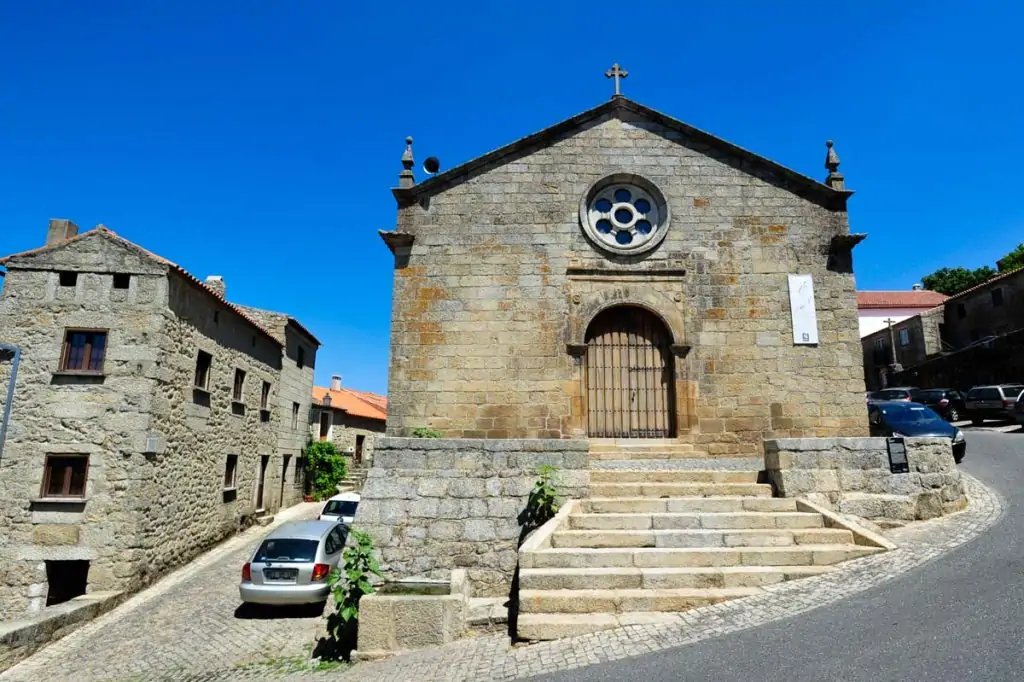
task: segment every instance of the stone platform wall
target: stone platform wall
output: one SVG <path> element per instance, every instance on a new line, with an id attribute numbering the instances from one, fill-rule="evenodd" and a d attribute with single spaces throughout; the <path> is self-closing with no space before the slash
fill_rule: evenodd
<path id="1" fill-rule="evenodd" d="M 961 478 L 948 440 L 940 438 L 905 438 L 909 473 L 891 474 L 886 438 L 800 438 L 765 441 L 765 462 L 769 478 L 777 494 L 784 497 L 806 497 L 828 504 L 839 512 L 853 514 L 888 526 L 937 517 L 965 508 L 967 503 Z"/>
<path id="2" fill-rule="evenodd" d="M 391 437 L 378 440 L 373 466 L 364 485 L 354 527 L 370 534 L 379 549 L 386 578 L 426 577 L 446 580 L 454 568 L 466 568 L 474 596 L 507 595 L 516 566 L 518 543 L 522 529 L 517 519 L 537 478 L 537 468 L 544 463 L 558 467 L 559 491 L 564 498 L 582 498 L 588 493 L 588 442 L 576 440 L 547 440 L 424 439 Z"/>

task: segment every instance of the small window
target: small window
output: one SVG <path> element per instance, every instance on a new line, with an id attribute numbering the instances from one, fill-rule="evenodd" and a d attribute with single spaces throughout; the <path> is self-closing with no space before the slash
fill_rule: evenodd
<path id="1" fill-rule="evenodd" d="M 300 406 L 298 402 L 293 402 L 292 413 L 292 430 L 296 430 L 298 427 L 298 419 Z"/>
<path id="2" fill-rule="evenodd" d="M 229 454 L 226 458 L 224 474 L 223 487 L 225 491 L 235 490 L 237 487 L 237 466 L 238 456 L 234 454 Z"/>
<path id="3" fill-rule="evenodd" d="M 101 373 L 103 368 L 107 338 L 107 331 L 73 330 L 68 330 L 65 335 L 60 364 L 60 371 Z"/>
<path id="4" fill-rule="evenodd" d="M 265 410 L 269 410 L 269 399 L 272 386 L 270 382 L 263 381 L 262 385 L 260 403 L 260 409 Z"/>
<path id="5" fill-rule="evenodd" d="M 49 455 L 45 458 L 43 483 L 41 493 L 41 497 L 74 497 L 81 498 L 85 496 L 88 467 L 88 455 L 69 454 L 65 455 Z"/>
<path id="6" fill-rule="evenodd" d="M 204 351 L 198 351 L 195 374 L 194 386 L 205 391 L 209 391 L 209 384 L 210 372 L 212 364 L 212 355 Z"/>
<path id="7" fill-rule="evenodd" d="M 998 307 L 1003 305 L 1003 292 L 1002 288 L 996 288 L 991 291 L 991 295 L 992 303 L 994 307 Z"/>
<path id="8" fill-rule="evenodd" d="M 297 358 L 296 362 L 299 369 L 304 368 L 305 364 L 305 350 L 303 346 L 299 346 L 297 350 Z"/>
<path id="9" fill-rule="evenodd" d="M 59 285 L 62 287 L 73 287 L 77 286 L 78 272 L 65 272 L 59 272 Z"/>
<path id="10" fill-rule="evenodd" d="M 883 351 L 884 349 L 884 340 L 880 338 L 874 340 L 874 343 L 876 351 Z"/>
<path id="11" fill-rule="evenodd" d="M 242 402 L 244 399 L 244 387 L 246 372 L 236 368 L 234 376 L 233 391 L 232 397 L 234 401 Z"/>
<path id="12" fill-rule="evenodd" d="M 46 602 L 47 607 L 66 602 L 74 598 L 85 594 L 88 582 L 89 560 L 44 560 L 48 586 Z"/>
<path id="13" fill-rule="evenodd" d="M 910 329 L 906 328 L 901 328 L 899 331 L 899 338 L 901 346 L 908 346 L 910 343 Z"/>
<path id="14" fill-rule="evenodd" d="M 118 289 L 129 289 L 131 277 L 131 274 L 121 273 L 115 273 L 113 276 L 113 288 Z"/>
<path id="15" fill-rule="evenodd" d="M 966 309 L 964 304 L 957 304 L 957 313 L 958 319 L 964 319 L 966 316 Z"/>

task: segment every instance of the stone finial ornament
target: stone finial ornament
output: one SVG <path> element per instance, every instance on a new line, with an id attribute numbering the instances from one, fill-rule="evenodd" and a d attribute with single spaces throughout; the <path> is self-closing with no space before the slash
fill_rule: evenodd
<path id="1" fill-rule="evenodd" d="M 413 139 L 410 135 L 405 138 L 406 144 L 406 148 L 401 158 L 403 169 L 400 174 L 399 185 L 401 188 L 412 187 L 415 183 L 413 171 L 414 161 L 412 146 Z"/>
<path id="2" fill-rule="evenodd" d="M 841 190 L 845 188 L 844 177 L 838 170 L 840 164 L 840 160 L 837 153 L 834 148 L 834 144 L 832 140 L 826 140 L 826 146 L 827 150 L 825 166 L 829 173 L 826 179 L 825 184 L 834 189 Z"/>

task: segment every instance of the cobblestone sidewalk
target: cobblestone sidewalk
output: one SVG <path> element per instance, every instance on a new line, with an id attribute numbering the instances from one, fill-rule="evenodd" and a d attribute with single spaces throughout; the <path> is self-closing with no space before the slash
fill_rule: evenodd
<path id="1" fill-rule="evenodd" d="M 822 607 L 898 576 L 974 538 L 995 523 L 1003 510 L 998 495 L 970 476 L 963 474 L 970 501 L 968 511 L 886 533 L 900 547 L 896 550 L 848 562 L 829 574 L 766 587 L 764 593 L 678 614 L 677 622 L 630 626 L 571 638 L 511 648 L 504 634 L 465 639 L 442 647 L 413 652 L 374 663 L 359 664 L 345 671 L 294 674 L 277 677 L 292 680 L 318 679 L 396 681 L 510 680 L 635 656 L 686 644 L 764 624 Z M 260 675 L 255 668 L 250 673 L 265 679 L 272 676 L 266 668 Z"/>
<path id="2" fill-rule="evenodd" d="M 37 681 L 68 680 L 177 680 L 215 678 L 228 679 L 252 663 L 303 658 L 308 655 L 320 614 L 306 609 L 287 612 L 287 617 L 262 618 L 263 612 L 236 612 L 240 605 L 237 589 L 241 566 L 270 528 L 255 527 L 219 546 L 85 626 L 39 652 L 0 675 L 1 680 Z M 319 504 L 299 504 L 278 514 L 272 527 L 289 520 L 314 517 Z"/>

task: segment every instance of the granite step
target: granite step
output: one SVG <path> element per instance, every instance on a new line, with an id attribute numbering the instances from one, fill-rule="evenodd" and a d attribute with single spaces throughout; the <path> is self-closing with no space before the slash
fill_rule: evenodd
<path id="1" fill-rule="evenodd" d="M 567 530 L 554 532 L 551 539 L 553 548 L 600 548 L 633 547 L 684 548 L 727 547 L 777 547 L 799 545 L 853 545 L 853 535 L 849 530 L 826 528 L 802 529 L 742 529 L 629 530 Z"/>
<path id="2" fill-rule="evenodd" d="M 590 493 L 595 497 L 691 497 L 738 496 L 772 497 L 772 489 L 770 485 L 754 483 L 678 483 L 650 482 L 630 482 L 608 483 L 597 482 L 590 485 Z"/>
<path id="3" fill-rule="evenodd" d="M 569 516 L 568 530 L 617 530 L 724 529 L 822 528 L 824 524 L 821 514 L 788 511 L 784 512 L 708 512 L 670 513 L 666 512 L 644 513 L 576 513 Z"/>
<path id="4" fill-rule="evenodd" d="M 659 469 L 655 470 L 640 470 L 596 469 L 591 468 L 590 477 L 591 484 L 598 483 L 630 483 L 634 482 L 649 483 L 743 483 L 754 484 L 758 483 L 759 472 L 755 470 L 739 471 Z"/>
<path id="5" fill-rule="evenodd" d="M 626 567 L 598 568 L 558 568 L 520 569 L 520 589 L 529 590 L 633 589 L 719 588 L 740 587 L 758 587 L 821 574 L 834 570 L 832 566 L 725 566 L 721 567 L 648 568 Z"/>
<path id="6" fill-rule="evenodd" d="M 622 589 L 544 590 L 519 590 L 519 614 L 542 613 L 593 613 L 597 612 L 612 613 L 666 611 L 678 612 L 761 593 L 761 589 L 756 587 L 736 587 L 732 588 Z"/>
<path id="7" fill-rule="evenodd" d="M 596 495 L 580 502 L 580 512 L 587 513 L 688 513 L 714 512 L 718 513 L 737 512 L 795 512 L 797 508 L 795 498 L 785 498 L 736 496 L 696 497 L 690 496 L 650 497 L 601 497 Z"/>
<path id="8" fill-rule="evenodd" d="M 523 553 L 520 557 L 520 568 L 609 568 L 613 567 L 666 568 L 742 566 L 813 566 L 830 565 L 884 551 L 882 548 L 851 544 L 796 545 L 757 547 L 621 547 L 603 548 L 561 547 Z"/>

